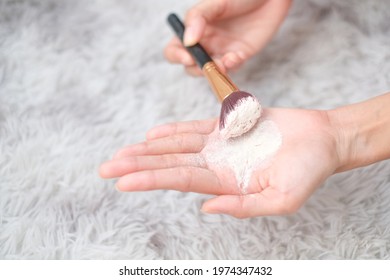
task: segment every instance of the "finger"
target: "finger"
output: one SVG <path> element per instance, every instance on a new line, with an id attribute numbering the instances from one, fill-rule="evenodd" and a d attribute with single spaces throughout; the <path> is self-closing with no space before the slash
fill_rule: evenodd
<path id="1" fill-rule="evenodd" d="M 120 150 L 115 154 L 114 159 L 132 156 L 153 155 L 159 155 L 175 153 L 196 153 L 201 151 L 205 145 L 208 136 L 194 133 L 184 133 L 162 138 L 154 139 L 143 142 L 126 147 Z"/>
<path id="2" fill-rule="evenodd" d="M 240 66 L 242 65 L 245 60 L 245 55 L 241 52 L 229 52 L 223 56 L 221 60 L 222 60 L 222 64 L 228 69 L 236 69 Z"/>
<path id="3" fill-rule="evenodd" d="M 127 174 L 145 170 L 162 169 L 175 167 L 182 166 L 186 166 L 205 167 L 205 163 L 199 154 L 166 154 L 168 155 L 150 156 L 135 156 L 131 157 L 121 158 L 103 163 L 100 167 L 99 171 L 101 178 L 114 178 L 123 176 Z"/>
<path id="4" fill-rule="evenodd" d="M 184 35 L 184 46 L 191 46 L 197 43 L 200 39 L 204 33 L 207 22 L 211 22 L 220 16 L 224 12 L 227 2 L 222 0 L 217 0 L 213 1 L 202 1 L 189 10 L 185 18 L 186 28 Z"/>
<path id="5" fill-rule="evenodd" d="M 203 73 L 200 68 L 196 65 L 192 65 L 194 66 L 185 66 L 185 69 L 186 73 L 190 75 L 195 77 L 199 77 L 203 75 Z"/>
<path id="6" fill-rule="evenodd" d="M 198 120 L 182 122 L 170 123 L 155 127 L 148 131 L 146 137 L 149 140 L 170 136 L 178 134 L 186 133 L 209 134 L 214 130 L 217 124 L 217 119 L 209 119 L 207 120 Z"/>
<path id="7" fill-rule="evenodd" d="M 259 193 L 244 195 L 223 195 L 209 200 L 204 203 L 201 210 L 206 213 L 217 214 L 227 214 L 239 218 L 244 218 L 260 216 L 280 215 L 291 214 L 298 210 L 298 209 L 301 204 L 292 197 L 287 194 L 284 194 L 270 187 Z"/>
<path id="8" fill-rule="evenodd" d="M 213 172 L 206 169 L 194 167 L 178 167 L 174 168 L 162 169 L 154 170 L 150 170 L 133 173 L 122 177 L 117 182 L 116 187 L 121 191 L 144 191 L 164 189 L 175 190 L 185 192 L 194 192 L 208 194 L 220 194 L 226 192 L 220 184 L 219 180 Z"/>
<path id="9" fill-rule="evenodd" d="M 226 74 L 227 70 L 224 64 L 222 59 L 218 57 L 216 58 L 213 59 L 213 60 L 218 67 L 221 72 L 225 74 Z"/>
<path id="10" fill-rule="evenodd" d="M 185 20 L 186 24 L 190 24 L 192 20 L 201 17 L 205 19 L 208 22 L 215 20 L 219 18 L 223 15 L 226 10 L 227 5 L 227 1 L 225 0 L 215 0 L 211 1 L 201 1 L 198 3 L 187 12 Z"/>
<path id="11" fill-rule="evenodd" d="M 186 66 L 185 69 L 188 74 L 194 76 L 202 76 L 203 74 L 202 70 L 196 65 L 192 65 L 194 66 Z M 212 59 L 221 71 L 222 73 L 226 73 L 226 68 L 221 59 L 217 58 Z"/>
<path id="12" fill-rule="evenodd" d="M 188 51 L 184 48 L 182 44 L 178 38 L 174 37 L 164 50 L 164 55 L 169 62 L 174 63 L 180 63 L 186 66 L 192 66 L 196 65 L 194 60 Z"/>

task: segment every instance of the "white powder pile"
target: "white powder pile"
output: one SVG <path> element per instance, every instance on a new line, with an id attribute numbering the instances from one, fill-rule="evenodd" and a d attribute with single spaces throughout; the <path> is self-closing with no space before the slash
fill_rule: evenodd
<path id="1" fill-rule="evenodd" d="M 216 130 L 211 136 L 202 153 L 205 157 L 206 161 L 211 169 L 227 169 L 234 172 L 238 187 L 245 193 L 253 171 L 263 163 L 270 159 L 276 152 L 279 148 L 282 142 L 282 138 L 279 129 L 273 121 L 269 120 L 259 121 L 252 130 L 240 137 L 225 140 Z"/>
<path id="2" fill-rule="evenodd" d="M 240 136 L 250 130 L 254 126 L 261 115 L 262 110 L 261 106 L 259 102 L 256 98 L 252 97 L 247 97 L 239 100 L 237 104 L 235 104 L 234 109 L 228 113 L 224 120 L 224 128 L 220 132 L 222 136 L 226 139 Z"/>

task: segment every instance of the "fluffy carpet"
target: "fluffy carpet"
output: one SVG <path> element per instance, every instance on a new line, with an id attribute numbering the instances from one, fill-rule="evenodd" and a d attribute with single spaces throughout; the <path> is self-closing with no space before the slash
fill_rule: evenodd
<path id="1" fill-rule="evenodd" d="M 214 117 L 218 115 L 219 105 L 204 79 L 188 77 L 181 67 L 170 64 L 163 59 L 162 51 L 172 34 L 165 21 L 167 13 L 174 11 L 182 15 L 194 2 L 189 0 L 143 1 L 114 1 L 0 0 L 0 258 L 5 259 L 390 259 L 390 162 L 386 161 L 330 177 L 295 215 L 276 217 L 263 217 L 241 220 L 221 215 L 204 215 L 199 210 L 201 203 L 210 196 L 172 191 L 121 193 L 113 188 L 114 180 L 100 180 L 97 171 L 100 163 L 110 158 L 119 147 L 143 140 L 147 130 L 160 123 Z M 283 27 L 268 47 L 232 76 L 243 90 L 255 93 L 265 106 L 328 109 L 364 100 L 390 90 L 390 29 L 388 1 L 333 1 L 308 0 L 295 2 Z"/>

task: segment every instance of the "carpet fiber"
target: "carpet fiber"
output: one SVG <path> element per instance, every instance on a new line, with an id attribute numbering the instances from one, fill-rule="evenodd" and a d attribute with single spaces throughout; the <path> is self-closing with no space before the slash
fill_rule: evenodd
<path id="1" fill-rule="evenodd" d="M 99 179 L 97 171 L 100 163 L 110 158 L 117 149 L 128 144 L 142 141 L 147 130 L 156 125 L 168 122 L 216 117 L 220 108 L 205 79 L 189 77 L 182 68 L 164 61 L 162 51 L 172 34 L 166 23 L 166 15 L 173 10 L 181 15 L 195 2 L 190 0 L 142 1 L 64 1 L 0 0 L 0 258 L 5 259 L 390 259 L 390 162 L 386 161 L 333 176 L 327 180 L 297 213 L 289 216 L 252 218 L 241 220 L 221 215 L 204 215 L 199 210 L 202 202 L 210 196 L 170 191 L 119 193 L 113 186 L 115 181 Z M 232 76 L 236 83 L 244 90 L 255 93 L 264 106 L 328 109 L 364 100 L 390 91 L 390 29 L 388 1 L 308 1 L 295 1 L 287 20 L 270 45 Z"/>

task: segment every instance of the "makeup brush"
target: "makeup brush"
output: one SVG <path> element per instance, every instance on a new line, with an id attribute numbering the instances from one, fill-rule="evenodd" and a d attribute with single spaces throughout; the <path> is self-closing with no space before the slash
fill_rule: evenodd
<path id="1" fill-rule="evenodd" d="M 221 71 L 212 59 L 201 45 L 198 43 L 193 46 L 187 47 L 186 48 L 193 57 L 206 77 L 214 93 L 222 104 L 220 115 L 219 129 L 221 134 L 224 138 L 238 137 L 251 129 L 260 117 L 262 109 L 260 104 L 256 97 L 249 93 L 239 90 L 237 86 L 233 83 L 229 77 Z M 168 22 L 182 42 L 185 29 L 184 25 L 175 13 L 168 16 Z"/>

